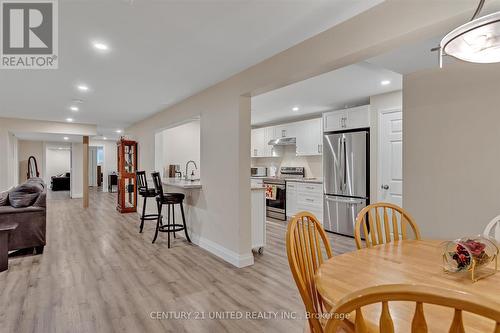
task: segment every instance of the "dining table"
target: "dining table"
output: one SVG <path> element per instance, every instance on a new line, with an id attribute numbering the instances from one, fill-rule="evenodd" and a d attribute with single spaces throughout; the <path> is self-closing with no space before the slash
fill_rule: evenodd
<path id="1" fill-rule="evenodd" d="M 325 302 L 333 307 L 347 295 L 365 288 L 391 284 L 415 284 L 461 291 L 477 295 L 498 303 L 500 308 L 500 273 L 495 274 L 473 282 L 470 276 L 470 272 L 449 273 L 444 271 L 442 263 L 442 240 L 400 240 L 334 256 L 324 262 L 318 269 L 315 276 L 316 287 Z M 452 321 L 454 310 L 440 306 L 424 304 L 424 312 L 429 328 L 429 332 L 447 332 Z M 389 302 L 389 306 L 396 332 L 410 332 L 412 320 L 415 308 L 415 303 L 399 302 Z M 463 317 L 467 332 L 493 332 L 495 323 L 489 320 L 470 313 L 464 313 Z M 381 304 L 373 304 L 362 308 L 363 315 L 367 321 L 378 324 L 381 311 Z"/>

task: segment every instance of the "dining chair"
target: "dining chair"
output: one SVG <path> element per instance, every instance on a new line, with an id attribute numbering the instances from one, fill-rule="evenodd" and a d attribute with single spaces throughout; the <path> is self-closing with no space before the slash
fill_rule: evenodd
<path id="1" fill-rule="evenodd" d="M 323 333 L 323 328 L 319 320 L 321 314 L 328 311 L 329 309 L 322 299 L 316 288 L 314 279 L 316 271 L 325 260 L 332 257 L 332 251 L 327 236 L 320 223 L 314 215 L 308 212 L 300 212 L 294 216 L 288 225 L 286 239 L 287 256 L 291 271 L 307 312 L 311 314 L 308 319 L 310 332 L 315 333 Z"/>
<path id="2" fill-rule="evenodd" d="M 396 205 L 389 203 L 382 202 L 367 206 L 358 213 L 355 224 L 354 233 L 356 245 L 358 249 L 362 248 L 362 231 L 365 238 L 366 247 L 369 247 L 390 242 L 393 240 L 408 239 L 407 225 L 409 225 L 413 231 L 415 239 L 419 240 L 421 236 L 418 226 L 410 215 L 402 208 Z"/>
<path id="3" fill-rule="evenodd" d="M 487 237 L 495 239 L 496 241 L 500 243 L 500 215 L 497 216 L 491 220 L 484 230 L 483 235 Z"/>
<path id="4" fill-rule="evenodd" d="M 462 314 L 466 312 L 490 319 L 495 325 L 494 333 L 500 333 L 500 309 L 497 303 L 466 292 L 421 285 L 396 284 L 371 287 L 351 293 L 337 303 L 330 313 L 331 317 L 326 324 L 325 333 L 336 333 L 340 331 L 350 333 L 363 333 L 372 332 L 366 324 L 362 312 L 362 307 L 373 304 L 381 304 L 381 313 L 377 332 L 394 333 L 394 325 L 389 306 L 389 302 L 408 302 L 415 303 L 415 310 L 412 318 L 407 318 L 411 324 L 411 333 L 425 333 L 429 331 L 434 331 L 432 322 L 427 323 L 425 316 L 423 303 L 427 306 L 431 304 L 454 309 L 454 314 L 450 325 L 449 332 L 454 333 L 461 333 L 465 332 Z M 338 314 L 356 313 L 355 323 L 352 327 L 347 320 Z M 405 319 L 402 315 L 398 314 L 400 320 Z M 443 318 L 439 318 L 441 323 Z"/>

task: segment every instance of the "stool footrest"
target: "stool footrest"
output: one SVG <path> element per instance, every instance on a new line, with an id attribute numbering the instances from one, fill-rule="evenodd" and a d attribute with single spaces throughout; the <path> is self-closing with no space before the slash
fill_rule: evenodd
<path id="1" fill-rule="evenodd" d="M 159 226 L 158 230 L 161 232 L 177 232 L 185 230 L 184 226 L 180 224 L 171 224 L 169 225 L 163 225 Z"/>
<path id="2" fill-rule="evenodd" d="M 146 220 L 157 220 L 158 218 L 158 214 L 146 214 L 141 216 L 141 219 Z"/>

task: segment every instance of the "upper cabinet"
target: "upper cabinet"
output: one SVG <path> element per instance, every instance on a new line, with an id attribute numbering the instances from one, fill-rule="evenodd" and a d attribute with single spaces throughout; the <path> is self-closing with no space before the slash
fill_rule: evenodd
<path id="1" fill-rule="evenodd" d="M 274 138 L 297 137 L 297 130 L 299 126 L 300 122 L 296 122 L 294 123 L 290 123 L 274 126 Z"/>
<path id="2" fill-rule="evenodd" d="M 267 143 L 274 138 L 274 132 L 272 127 L 267 127 L 265 128 L 252 129 L 251 134 L 251 157 L 269 157 L 273 156 L 273 147 Z"/>
<path id="3" fill-rule="evenodd" d="M 337 131 L 344 130 L 370 127 L 370 105 L 365 105 L 367 106 L 362 106 L 353 108 L 335 111 L 324 113 L 323 118 L 324 131 Z"/>
<path id="4" fill-rule="evenodd" d="M 322 155 L 322 120 L 323 119 L 319 118 L 298 122 L 296 128 L 296 152 L 297 156 L 303 156 Z"/>

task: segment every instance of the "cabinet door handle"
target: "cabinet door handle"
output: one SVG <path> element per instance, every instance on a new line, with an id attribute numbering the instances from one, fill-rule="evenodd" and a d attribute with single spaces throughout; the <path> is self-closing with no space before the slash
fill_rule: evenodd
<path id="1" fill-rule="evenodd" d="M 306 198 L 306 201 L 313 202 L 315 201 L 312 199 Z"/>
<path id="2" fill-rule="evenodd" d="M 286 130 L 282 130 L 282 137 L 286 137 Z"/>

